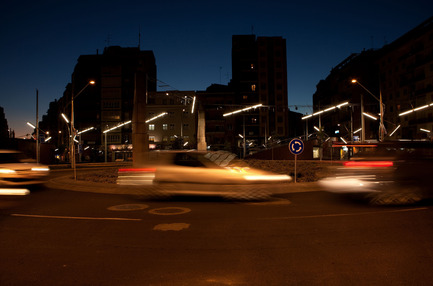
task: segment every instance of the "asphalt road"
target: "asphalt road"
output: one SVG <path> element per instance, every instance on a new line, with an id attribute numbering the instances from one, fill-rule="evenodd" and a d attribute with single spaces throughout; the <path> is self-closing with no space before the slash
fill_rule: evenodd
<path id="1" fill-rule="evenodd" d="M 433 278 L 431 267 L 433 260 L 433 205 L 417 205 L 394 207 L 372 207 L 361 202 L 342 199 L 326 192 L 312 192 L 277 194 L 270 201 L 256 202 L 229 201 L 216 198 L 182 197 L 160 200 L 142 200 L 133 195 L 118 195 L 68 191 L 47 188 L 20 198 L 0 198 L 0 285 L 430 285 Z"/>

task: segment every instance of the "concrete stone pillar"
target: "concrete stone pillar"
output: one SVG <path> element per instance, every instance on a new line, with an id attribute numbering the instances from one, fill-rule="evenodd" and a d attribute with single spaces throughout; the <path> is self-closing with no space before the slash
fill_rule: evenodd
<path id="1" fill-rule="evenodd" d="M 147 161 L 149 148 L 148 135 L 146 121 L 147 90 L 147 74 L 141 71 L 137 71 L 135 75 L 134 102 L 133 108 L 132 125 L 132 133 L 133 155 L 133 167 L 139 167 L 145 165 Z"/>
<path id="2" fill-rule="evenodd" d="M 199 109 L 198 114 L 198 118 L 197 143 L 197 150 L 200 151 L 206 151 L 207 149 L 206 139 L 205 134 L 205 113 L 203 110 Z"/>

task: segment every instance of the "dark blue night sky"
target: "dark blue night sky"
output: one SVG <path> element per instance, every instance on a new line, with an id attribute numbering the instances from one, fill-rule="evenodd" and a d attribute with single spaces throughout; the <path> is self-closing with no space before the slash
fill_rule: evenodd
<path id="1" fill-rule="evenodd" d="M 61 97 L 70 78 L 78 57 L 84 54 L 96 54 L 97 48 L 101 54 L 105 46 L 137 47 L 139 43 L 139 31 L 141 31 L 141 49 L 154 51 L 158 72 L 158 79 L 168 84 L 170 89 L 187 90 L 203 90 L 213 83 L 227 84 L 231 77 L 231 35 L 254 33 L 258 36 L 281 36 L 286 39 L 287 49 L 288 89 L 289 105 L 311 105 L 317 82 L 328 75 L 331 69 L 351 54 L 360 52 L 364 49 L 378 48 L 395 40 L 433 15 L 433 0 L 315 1 L 276 1 L 272 0 L 226 1 L 76 1 L 42 0 L 38 1 L 6 1 L 0 11 L 0 106 L 4 107 L 9 127 L 15 130 L 17 137 L 33 131 L 25 123 L 36 121 L 36 89 L 39 89 L 39 119 L 47 111 L 49 102 Z M 312 108 L 299 108 L 298 112 L 311 113 Z M 165 86 L 157 90 L 167 90 Z"/>

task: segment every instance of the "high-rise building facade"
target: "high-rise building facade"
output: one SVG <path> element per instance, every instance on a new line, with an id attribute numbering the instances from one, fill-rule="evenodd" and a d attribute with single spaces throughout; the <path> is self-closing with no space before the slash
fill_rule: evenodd
<path id="1" fill-rule="evenodd" d="M 349 102 L 348 108 L 340 109 L 334 109 L 321 115 L 321 124 L 326 135 L 339 139 L 350 140 L 355 139 L 375 141 L 381 139 L 379 132 L 380 112 L 380 95 L 384 106 L 383 121 L 386 131 L 385 139 L 424 139 L 430 137 L 433 130 L 433 17 L 432 17 L 391 43 L 377 50 L 367 50 L 349 57 L 332 70 L 326 79 L 318 83 L 317 89 L 313 97 L 314 111 L 318 112 L 345 101 Z M 307 122 L 311 124 L 318 124 L 319 116 L 317 116 Z M 339 131 L 338 135 L 333 132 Z M 355 79 L 355 84 L 351 81 Z"/>
<path id="2" fill-rule="evenodd" d="M 425 138 L 429 136 L 429 132 L 423 130 L 433 131 L 433 16 L 390 44 L 384 47 L 379 51 L 380 57 L 378 61 L 378 65 L 380 70 L 380 84 L 385 106 L 385 118 L 389 123 L 388 133 L 391 133 L 397 126 L 401 127 L 392 135 L 398 138 L 404 138 L 408 139 L 417 138 Z"/>
<path id="3" fill-rule="evenodd" d="M 60 101 L 60 112 L 67 114 L 71 119 L 71 94 L 74 94 L 74 126 L 76 130 L 81 131 L 93 127 L 93 130 L 81 134 L 80 141 L 82 147 L 105 152 L 104 144 L 106 140 L 109 150 L 127 148 L 132 142 L 132 125 L 128 124 L 106 133 L 102 132 L 132 119 L 133 113 L 134 94 L 140 97 L 146 97 L 149 92 L 156 91 L 156 66 L 153 51 L 142 51 L 138 48 L 123 48 L 116 46 L 106 47 L 102 54 L 88 55 L 83 55 L 79 57 L 72 76 L 72 82 L 67 87 L 63 97 Z M 83 89 L 90 80 L 94 80 L 96 84 Z M 62 122 L 64 133 L 68 133 L 67 125 Z"/>
<path id="4" fill-rule="evenodd" d="M 232 38 L 232 80 L 230 84 L 236 95 L 236 103 L 242 108 L 262 103 L 263 107 L 237 115 L 243 117 L 236 122 L 246 122 L 237 126 L 237 132 L 242 133 L 244 127 L 247 138 L 255 140 L 258 145 L 264 144 L 269 137 L 287 138 L 288 134 L 288 110 L 287 85 L 286 41 L 281 37 L 257 37 L 254 35 L 234 35 Z"/>

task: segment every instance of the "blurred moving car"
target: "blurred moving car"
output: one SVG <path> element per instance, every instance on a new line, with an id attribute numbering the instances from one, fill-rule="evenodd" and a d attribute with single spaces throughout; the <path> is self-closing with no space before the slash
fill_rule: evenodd
<path id="1" fill-rule="evenodd" d="M 24 154 L 18 151 L 12 150 L 0 150 L 0 194 L 6 194 L 17 193 L 13 191 L 19 188 L 29 188 L 41 185 L 45 182 L 49 175 L 49 167 L 42 164 L 38 164 L 31 159 L 26 158 Z"/>
<path id="2" fill-rule="evenodd" d="M 384 142 L 368 145 L 365 147 L 357 147 L 357 145 L 348 146 L 360 150 L 349 160 L 332 167 L 334 175 L 318 182 L 329 191 L 336 193 L 357 195 L 367 200 L 374 205 L 394 205 L 409 204 L 433 197 L 433 190 L 431 182 L 431 178 L 433 167 L 433 143 L 429 141 L 399 141 L 395 142 Z"/>
<path id="3" fill-rule="evenodd" d="M 279 188 L 287 188 L 286 183 L 291 182 L 291 177 L 287 175 L 276 174 L 248 167 L 246 163 L 236 159 L 236 155 L 228 152 L 168 151 L 157 151 L 149 153 L 152 163 L 147 167 L 139 168 L 119 169 L 118 178 L 118 184 L 123 185 L 135 185 L 143 188 L 143 193 L 155 193 L 167 195 L 183 195 L 187 194 L 220 196 L 228 198 L 249 199 L 262 199 L 268 197 L 272 189 Z"/>

